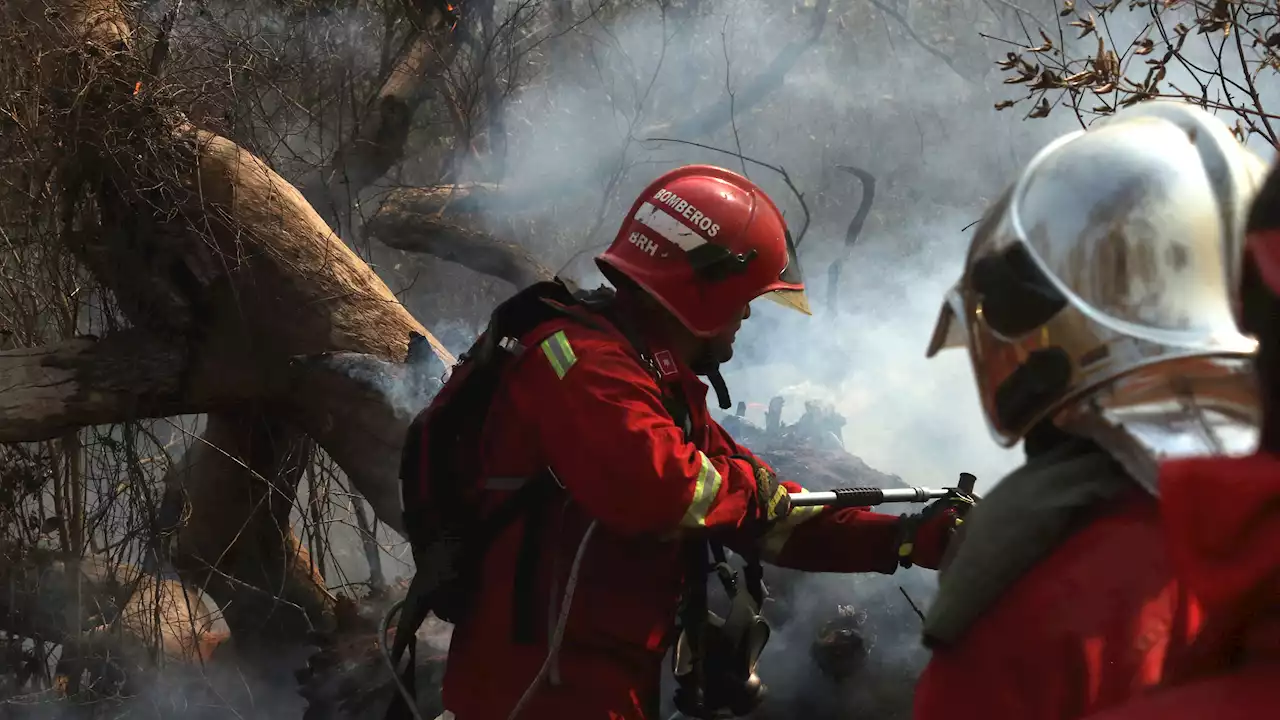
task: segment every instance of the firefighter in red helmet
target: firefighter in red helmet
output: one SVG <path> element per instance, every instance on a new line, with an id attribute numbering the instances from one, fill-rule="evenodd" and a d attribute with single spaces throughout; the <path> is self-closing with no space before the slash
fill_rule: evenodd
<path id="1" fill-rule="evenodd" d="M 413 424 L 404 453 L 405 512 L 421 578 L 425 567 L 452 567 L 451 582 L 425 581 L 400 627 L 408 634 L 426 607 L 455 624 L 443 691 L 444 706 L 460 720 L 652 718 L 657 711 L 663 658 L 672 647 L 678 707 L 691 718 L 750 711 L 761 694 L 753 666 L 769 630 L 758 616 L 762 595 L 759 561 L 814 571 L 891 573 L 910 564 L 936 568 L 958 517 L 972 499 L 952 496 L 905 517 L 852 509 L 791 508 L 787 491 L 801 491 L 732 439 L 709 414 L 702 374 L 710 377 L 725 408 L 729 403 L 716 368 L 732 356 L 734 338 L 754 299 L 763 296 L 809 313 L 792 242 L 781 212 L 758 186 L 728 169 L 690 165 L 664 174 L 648 186 L 631 207 L 611 247 L 596 260 L 615 290 L 575 295 L 559 282 L 536 284 L 502 305 L 432 404 Z M 711 566 L 733 597 L 726 619 L 709 613 L 706 593 Z M 747 562 L 740 571 L 727 561 L 726 547 Z"/>

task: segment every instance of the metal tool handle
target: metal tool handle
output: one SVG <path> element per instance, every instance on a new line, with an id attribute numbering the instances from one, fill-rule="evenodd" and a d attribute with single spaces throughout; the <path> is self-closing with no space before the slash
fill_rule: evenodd
<path id="1" fill-rule="evenodd" d="M 925 502 L 944 497 L 951 493 L 952 489 L 916 487 L 900 488 L 852 487 L 826 491 L 791 493 L 789 499 L 792 507 L 826 506 L 831 507 L 867 507 L 888 503 L 908 503 Z M 972 496 L 977 477 L 969 473 L 961 473 L 956 490 Z"/>

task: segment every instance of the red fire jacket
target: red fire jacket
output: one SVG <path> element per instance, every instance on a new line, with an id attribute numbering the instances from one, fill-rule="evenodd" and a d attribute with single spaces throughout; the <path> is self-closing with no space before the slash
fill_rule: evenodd
<path id="1" fill-rule="evenodd" d="M 513 576 L 523 532 L 519 521 L 498 538 L 486 558 L 473 613 L 454 630 L 443 690 L 444 705 L 460 720 L 504 720 L 538 673 L 548 652 L 548 627 L 557 615 L 571 564 L 590 520 L 600 523 L 585 549 L 553 683 L 544 683 L 519 715 L 523 720 L 645 718 L 655 712 L 663 657 L 671 643 L 683 577 L 679 538 L 681 529 L 718 528 L 732 535 L 754 511 L 755 482 L 751 463 L 730 455 L 748 455 L 709 415 L 706 404 L 707 386 L 660 345 L 649 345 L 665 379 L 682 389 L 692 412 L 693 442 L 689 442 L 664 408 L 657 380 L 642 367 L 627 341 L 610 326 L 599 330 L 565 318 L 541 325 L 520 341 L 525 349 L 499 389 L 485 431 L 485 477 L 527 477 L 549 466 L 568 493 L 554 502 L 543 536 L 534 598 L 540 632 L 531 645 L 513 644 Z M 764 539 L 761 557 L 768 562 L 810 571 L 891 573 L 896 568 L 897 517 L 858 509 L 828 510 L 797 508 Z M 506 494 L 494 492 L 494 505 Z"/>
<path id="2" fill-rule="evenodd" d="M 1161 682 L 1166 660 L 1181 653 L 1194 621 L 1188 596 L 1174 577 L 1164 546 L 1157 501 L 1136 485 L 1100 506 L 1084 523 L 1014 581 L 974 622 L 958 641 L 936 649 L 916 688 L 914 718 L 919 720 L 1073 720 L 1123 702 Z M 976 510 L 966 525 L 975 526 L 981 521 Z M 983 502 L 994 502 L 999 486 Z"/>
<path id="3" fill-rule="evenodd" d="M 1194 662 L 1170 679 L 1175 687 L 1165 688 L 1116 709 L 1096 716 L 1097 720 L 1175 720 L 1209 718 L 1216 720 L 1252 720 L 1280 716 L 1280 525 L 1280 456 L 1259 455 L 1240 459 L 1208 459 L 1170 463 L 1162 468 L 1161 499 L 1166 537 L 1176 570 L 1202 604 L 1204 625 L 1193 646 Z"/>

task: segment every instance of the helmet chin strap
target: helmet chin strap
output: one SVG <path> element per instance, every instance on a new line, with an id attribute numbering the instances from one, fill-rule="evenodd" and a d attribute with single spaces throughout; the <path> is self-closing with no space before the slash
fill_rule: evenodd
<path id="1" fill-rule="evenodd" d="M 695 373 L 707 378 L 716 395 L 718 404 L 721 409 L 727 410 L 732 407 L 731 399 L 725 382 L 720 371 L 721 363 L 715 360 L 714 352 L 707 345 L 703 345 L 700 357 L 690 364 L 690 368 Z"/>
<path id="2" fill-rule="evenodd" d="M 730 397 L 726 384 L 719 369 L 719 363 L 713 365 L 709 371 L 705 373 L 716 395 L 719 407 L 724 410 L 730 409 L 732 403 Z"/>

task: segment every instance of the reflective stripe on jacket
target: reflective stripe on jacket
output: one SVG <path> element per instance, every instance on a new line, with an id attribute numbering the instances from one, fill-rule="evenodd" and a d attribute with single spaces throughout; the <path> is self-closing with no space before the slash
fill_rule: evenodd
<path id="1" fill-rule="evenodd" d="M 503 379 L 484 432 L 485 477 L 528 477 L 549 466 L 566 492 L 554 500 L 542 537 L 534 602 L 541 630 L 532 645 L 516 645 L 512 638 L 512 579 L 523 532 L 520 520 L 497 539 L 486 558 L 474 612 L 454 633 L 444 687 L 444 702 L 462 720 L 504 720 L 540 668 L 547 653 L 547 627 L 558 612 L 568 570 L 590 520 L 600 522 L 584 554 L 558 664 L 558 685 L 542 688 L 522 713 L 522 720 L 561 718 L 644 718 L 654 713 L 662 660 L 672 639 L 682 583 L 681 540 L 689 531 L 722 530 L 731 549 L 748 541 L 740 529 L 756 509 L 753 464 L 731 455 L 749 455 L 710 417 L 706 403 L 707 386 L 668 353 L 660 357 L 663 383 L 684 393 L 692 421 L 691 442 L 666 410 L 659 381 L 643 366 L 625 338 L 608 326 L 598 330 L 566 318 L 542 324 L 519 342 L 525 351 Z M 854 509 L 827 511 L 804 508 L 782 521 L 761 541 L 765 560 L 813 571 L 894 571 L 898 517 Z M 664 348 L 649 346 L 657 358 Z M 506 495 L 495 491 L 494 504 Z"/>

